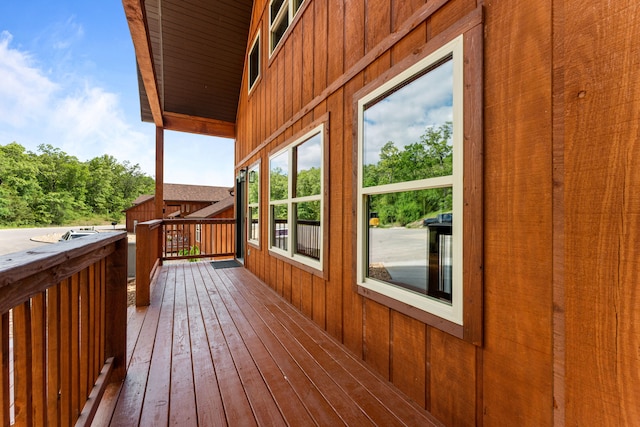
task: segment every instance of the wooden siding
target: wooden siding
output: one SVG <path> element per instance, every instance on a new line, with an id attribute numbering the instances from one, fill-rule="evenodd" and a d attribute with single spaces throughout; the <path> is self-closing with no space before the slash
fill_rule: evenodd
<path id="1" fill-rule="evenodd" d="M 243 85 L 237 117 L 236 168 L 246 167 L 261 159 L 262 177 L 268 176 L 268 153 L 324 114 L 329 114 L 328 133 L 331 142 L 328 193 L 328 270 L 320 276 L 270 255 L 264 243 L 245 256 L 245 266 L 301 311 L 446 425 L 631 425 L 640 418 L 636 397 L 640 391 L 639 330 L 640 303 L 635 286 L 639 276 L 637 238 L 640 214 L 638 125 L 640 86 L 637 76 L 639 47 L 633 40 L 640 31 L 640 6 L 632 0 L 590 2 L 538 0 L 428 0 L 307 0 L 271 59 L 263 42 L 261 78 L 250 94 Z M 420 53 L 427 43 L 450 30 L 480 7 L 484 18 L 484 241 L 483 344 L 477 347 L 361 296 L 354 291 L 354 208 L 354 94 L 397 64 Z M 268 0 L 256 0 L 249 39 L 259 30 L 268 39 Z M 267 242 L 267 179 L 261 179 L 261 242 Z"/>

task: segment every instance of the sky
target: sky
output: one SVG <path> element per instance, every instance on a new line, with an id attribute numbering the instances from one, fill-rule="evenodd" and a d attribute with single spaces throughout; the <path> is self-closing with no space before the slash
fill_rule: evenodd
<path id="1" fill-rule="evenodd" d="M 155 177 L 155 126 L 141 121 L 134 51 L 121 0 L 88 1 L 84 0 L 31 0 L 23 1 L 1 0 L 0 5 L 0 145 L 5 145 L 15 141 L 34 153 L 40 144 L 49 144 L 82 161 L 108 154 L 123 162 L 138 163 L 145 174 Z M 168 183 L 232 186 L 234 182 L 233 170 L 234 162 L 233 140 L 177 132 L 165 131 L 164 181 Z"/>
<path id="2" fill-rule="evenodd" d="M 453 60 L 442 64 L 398 90 L 369 106 L 364 112 L 365 130 L 365 164 L 377 164 L 380 159 L 380 150 L 387 142 L 392 141 L 399 150 L 403 150 L 405 146 L 420 141 L 420 137 L 428 127 L 437 127 L 453 119 Z"/>

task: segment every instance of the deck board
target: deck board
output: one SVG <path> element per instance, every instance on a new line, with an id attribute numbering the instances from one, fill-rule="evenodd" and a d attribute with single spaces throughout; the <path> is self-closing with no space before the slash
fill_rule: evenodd
<path id="1" fill-rule="evenodd" d="M 120 388 L 112 384 L 105 394 L 94 423 L 101 426 L 172 425 L 267 425 L 271 426 L 326 425 L 397 425 L 418 426 L 439 425 L 431 416 L 354 356 L 315 324 L 244 268 L 214 269 L 206 262 L 164 265 L 152 290 L 150 307 L 129 311 L 128 345 L 132 346 L 127 377 Z"/>

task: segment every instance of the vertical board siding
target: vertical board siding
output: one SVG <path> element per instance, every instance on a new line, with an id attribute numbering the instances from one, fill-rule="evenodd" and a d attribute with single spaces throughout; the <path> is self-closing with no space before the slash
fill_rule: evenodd
<path id="1" fill-rule="evenodd" d="M 550 248 L 551 212 L 551 92 L 551 40 L 547 37 L 531 37 L 532 34 L 551 34 L 551 2 L 497 2 L 486 6 L 486 27 L 493 29 L 485 41 L 485 172 L 485 206 L 490 207 L 489 220 L 485 221 L 484 312 L 486 332 L 483 353 L 483 385 L 484 425 L 501 425 L 506 420 L 519 425 L 549 425 L 552 421 L 552 407 L 549 403 L 552 390 L 551 276 L 552 254 Z M 434 19 L 431 30 L 436 32 L 440 25 Z M 518 53 L 527 52 L 526 58 Z"/>
<path id="2" fill-rule="evenodd" d="M 293 305 L 371 365 L 376 371 L 392 381 L 423 407 L 433 406 L 441 419 L 448 420 L 464 417 L 463 425 L 475 423 L 476 369 L 474 347 L 437 331 L 431 331 L 437 337 L 435 349 L 429 346 L 428 327 L 375 302 L 366 300 L 354 291 L 354 240 L 353 207 L 355 189 L 354 146 L 354 95 L 367 83 L 375 80 L 393 65 L 416 53 L 427 41 L 427 27 L 433 21 L 436 34 L 477 7 L 475 1 L 460 0 L 420 23 L 403 38 L 398 39 L 364 68 L 329 93 L 326 89 L 358 63 L 366 53 L 372 51 L 426 4 L 424 0 L 404 2 L 396 0 L 313 0 L 296 19 L 273 56 L 268 57 L 268 2 L 254 5 L 253 28 L 262 27 L 263 59 L 260 79 L 249 96 L 241 95 L 238 117 L 238 135 L 236 159 L 246 159 L 236 167 L 244 167 L 261 159 L 261 243 L 259 248 L 252 246 L 245 265 Z M 328 130 L 329 150 L 328 167 L 327 218 L 328 238 L 324 249 L 328 267 L 322 276 L 299 268 L 268 252 L 268 194 L 269 154 L 325 113 L 329 113 Z M 446 373 L 453 368 L 460 381 L 452 384 Z M 457 403 L 451 399 L 461 395 L 465 399 Z M 459 367 L 455 361 L 461 358 L 464 363 Z M 309 104 L 314 110 L 305 110 Z M 429 375 L 437 369 L 435 377 Z"/>
<path id="3" fill-rule="evenodd" d="M 565 267 L 566 379 L 566 425 L 589 425 L 612 426 L 637 424 L 640 419 L 638 400 L 640 393 L 640 298 L 638 292 L 640 254 L 637 237 L 640 229 L 639 159 L 640 153 L 640 88 L 637 35 L 640 30 L 640 7 L 636 1 L 625 0 L 614 2 L 594 1 L 588 8 L 576 1 L 565 2 L 564 9 L 566 37 L 561 47 L 564 53 L 564 120 L 565 128 L 564 183 Z"/>

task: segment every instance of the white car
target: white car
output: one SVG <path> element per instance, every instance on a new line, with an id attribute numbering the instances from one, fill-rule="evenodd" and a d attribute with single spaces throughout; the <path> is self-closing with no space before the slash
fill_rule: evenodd
<path id="1" fill-rule="evenodd" d="M 71 240 L 74 239 L 79 238 L 98 233 L 98 231 L 90 229 L 83 229 L 75 230 L 73 229 L 68 231 L 58 240 L 61 241 Z"/>

